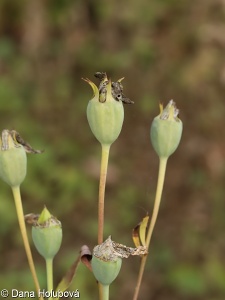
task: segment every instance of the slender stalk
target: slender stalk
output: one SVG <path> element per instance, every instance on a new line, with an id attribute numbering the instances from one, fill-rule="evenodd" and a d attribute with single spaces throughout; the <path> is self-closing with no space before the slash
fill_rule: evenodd
<path id="1" fill-rule="evenodd" d="M 47 282 L 47 290 L 51 293 L 53 290 L 53 260 L 52 258 L 50 259 L 46 259 L 46 266 Z M 49 300 L 51 300 L 54 298 L 50 297 L 49 296 Z"/>
<path id="2" fill-rule="evenodd" d="M 98 212 L 98 244 L 101 244 L 103 241 L 104 221 L 104 207 L 105 189 L 106 181 L 108 165 L 109 153 L 110 149 L 110 145 L 106 145 L 102 144 L 102 148 L 101 167 L 100 174 L 99 193 Z"/>
<path id="3" fill-rule="evenodd" d="M 111 145 L 108 145 L 102 144 L 101 166 L 100 173 L 99 192 L 98 211 L 98 244 L 100 244 L 103 242 L 104 222 L 104 208 L 105 190 L 107 173 L 109 156 L 110 146 Z M 99 290 L 99 300 L 104 300 L 104 286 L 99 283 L 98 282 Z"/>
<path id="4" fill-rule="evenodd" d="M 159 168 L 157 185 L 156 194 L 155 198 L 153 211 L 151 220 L 146 239 L 146 245 L 148 251 L 150 244 L 153 231 L 157 218 L 162 194 L 165 177 L 167 161 L 169 159 L 164 157 L 159 159 Z M 142 279 L 146 263 L 147 257 L 147 255 L 146 255 L 142 257 L 138 276 L 137 282 L 134 293 L 133 300 L 137 300 L 138 298 L 139 293 Z"/>
<path id="5" fill-rule="evenodd" d="M 15 186 L 17 187 L 12 187 L 12 190 L 16 208 L 18 220 L 22 237 L 24 245 L 25 250 L 27 257 L 29 265 L 32 275 L 37 293 L 39 295 L 40 288 L 37 276 L 30 247 L 27 234 L 26 227 L 24 219 L 23 207 L 22 204 L 20 190 L 20 186 Z M 43 300 L 43 297 L 41 296 L 40 295 L 39 300 Z"/>
<path id="6" fill-rule="evenodd" d="M 99 282 L 98 282 L 99 296 L 99 300 L 104 300 L 103 295 L 103 285 Z"/>
<path id="7" fill-rule="evenodd" d="M 109 285 L 102 285 L 103 297 L 102 299 L 105 300 L 109 300 Z"/>

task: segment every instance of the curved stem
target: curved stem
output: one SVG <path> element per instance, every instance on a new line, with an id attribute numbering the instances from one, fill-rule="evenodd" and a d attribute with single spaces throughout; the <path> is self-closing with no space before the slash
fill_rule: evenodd
<path id="1" fill-rule="evenodd" d="M 166 169 L 167 162 L 168 158 L 160 158 L 159 165 L 159 170 L 157 186 L 156 194 L 155 199 L 153 212 L 150 224 L 148 231 L 146 240 L 146 244 L 147 248 L 149 248 L 153 231 L 157 218 L 162 194 L 165 177 Z"/>
<path id="2" fill-rule="evenodd" d="M 53 259 L 46 259 L 46 266 L 47 282 L 47 290 L 51 293 L 53 290 Z M 49 297 L 49 300 L 52 300 L 52 297 Z"/>
<path id="3" fill-rule="evenodd" d="M 99 191 L 98 213 L 98 244 L 101 244 L 103 241 L 104 221 L 104 207 L 105 189 L 106 181 L 108 165 L 109 153 L 110 149 L 110 145 L 102 145 L 102 149 L 101 166 L 100 174 Z"/>
<path id="4" fill-rule="evenodd" d="M 26 227 L 24 219 L 23 207 L 22 204 L 20 190 L 20 186 L 15 186 L 17 187 L 12 187 L 12 190 L 16 208 L 18 220 L 22 237 L 24 245 L 25 250 L 27 257 L 29 265 L 32 275 L 36 289 L 38 296 L 39 294 L 40 288 L 37 276 L 30 247 L 27 234 Z M 43 300 L 43 298 L 41 295 L 38 299 Z"/>
<path id="5" fill-rule="evenodd" d="M 160 159 L 159 164 L 159 168 L 157 185 L 156 194 L 155 198 L 153 211 L 151 220 L 146 239 L 146 245 L 148 251 L 150 244 L 153 231 L 157 218 L 162 194 L 165 177 L 167 161 L 169 159 L 164 157 Z M 138 298 L 139 293 L 142 279 L 146 263 L 147 257 L 147 255 L 146 255 L 142 257 L 137 282 L 135 289 L 133 300 L 137 300 Z"/>

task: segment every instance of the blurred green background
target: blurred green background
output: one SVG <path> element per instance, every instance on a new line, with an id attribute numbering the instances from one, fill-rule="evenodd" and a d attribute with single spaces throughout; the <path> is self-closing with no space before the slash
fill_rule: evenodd
<path id="1" fill-rule="evenodd" d="M 40 213 L 44 205 L 63 222 L 64 237 L 61 249 L 55 260 L 55 286 L 78 254 L 81 245 L 86 244 L 92 249 L 97 242 L 97 206 L 100 157 L 100 146 L 91 133 L 86 118 L 86 106 L 92 95 L 92 90 L 80 77 L 87 77 L 96 82 L 93 75 L 97 71 L 106 71 L 114 81 L 124 76 L 124 93 L 136 103 L 125 107 L 125 119 L 121 135 L 111 149 L 106 200 L 106 214 L 105 237 L 111 234 L 115 241 L 132 247 L 131 230 L 146 213 L 151 214 L 157 178 L 158 160 L 150 144 L 149 130 L 152 119 L 159 113 L 158 104 L 174 99 L 180 109 L 180 117 L 185 125 L 180 147 L 169 161 L 161 208 L 153 238 L 140 296 L 141 300 L 225 300 L 225 209 L 224 192 L 225 170 L 225 140 L 224 136 L 225 116 L 224 94 L 225 90 L 225 2 L 221 0 L 188 1 L 162 0 L 154 1 L 46 0 L 0 0 L 0 128 L 15 129 L 36 149 L 46 149 L 43 155 L 28 155 L 28 174 L 21 188 L 25 213 Z M 4 183 L 0 182 L 0 288 L 34 290 L 22 244 L 10 188 Z M 111 299 L 132 299 L 139 266 L 139 258 L 130 258 L 125 260 L 119 277 L 111 287 Z M 98 299 L 97 287 L 92 275 L 82 264 L 70 289 L 79 289 L 82 300 Z M 44 261 L 32 247 L 42 288 L 46 288 Z"/>

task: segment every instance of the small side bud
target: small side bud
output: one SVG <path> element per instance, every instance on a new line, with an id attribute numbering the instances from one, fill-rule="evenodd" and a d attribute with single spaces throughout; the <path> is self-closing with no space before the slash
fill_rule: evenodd
<path id="1" fill-rule="evenodd" d="M 175 103 L 172 99 L 165 108 L 164 110 L 161 104 L 160 109 L 160 114 L 156 117 L 154 119 L 151 126 L 150 133 L 151 140 L 153 147 L 160 158 L 167 158 L 174 153 L 178 146 L 180 142 L 182 134 L 183 127 L 182 122 L 178 117 L 179 110 L 176 107 Z"/>
<path id="2" fill-rule="evenodd" d="M 44 208 L 41 214 L 38 219 L 38 221 L 33 224 L 32 229 L 32 237 L 36 248 L 41 255 L 46 259 L 53 259 L 55 255 L 56 255 L 60 248 L 62 240 L 62 233 L 61 222 L 51 215 L 47 208 Z"/>

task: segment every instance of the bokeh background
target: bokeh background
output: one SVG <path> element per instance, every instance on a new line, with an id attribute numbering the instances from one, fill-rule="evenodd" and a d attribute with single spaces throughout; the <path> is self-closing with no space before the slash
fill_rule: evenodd
<path id="1" fill-rule="evenodd" d="M 64 237 L 61 249 L 55 260 L 55 286 L 77 256 L 81 245 L 86 244 L 92 249 L 97 242 L 97 206 L 100 157 L 100 146 L 91 133 L 86 117 L 86 106 L 92 95 L 92 90 L 80 77 L 87 77 L 97 83 L 93 75 L 97 71 L 106 71 L 113 81 L 125 76 L 124 93 L 136 103 L 125 107 L 125 119 L 121 135 L 111 149 L 106 199 L 106 214 L 105 237 L 111 234 L 115 241 L 132 247 L 131 230 L 147 213 L 151 214 L 157 179 L 158 159 L 151 146 L 149 136 L 150 124 L 159 111 L 158 106 L 160 102 L 165 104 L 173 98 L 180 109 L 180 117 L 185 125 L 181 143 L 177 151 L 169 160 L 162 202 L 153 238 L 140 296 L 141 300 L 225 300 L 225 214 L 224 188 L 225 176 L 225 140 L 224 136 L 225 118 L 224 92 L 225 86 L 225 0 L 146 1 L 54 0 L 0 0 L 0 128 L 16 129 L 35 149 L 46 149 L 42 155 L 28 155 L 28 174 L 21 188 L 25 213 L 40 213 L 44 205 L 62 221 Z M 34 290 L 23 248 L 10 188 L 0 181 L 0 288 Z M 139 258 L 130 258 L 124 261 L 121 273 L 111 288 L 111 299 L 132 299 L 139 266 Z M 97 287 L 92 275 L 85 266 L 80 265 L 70 290 L 79 289 L 82 300 L 98 299 Z M 32 246 L 42 288 L 46 288 L 44 261 Z"/>

